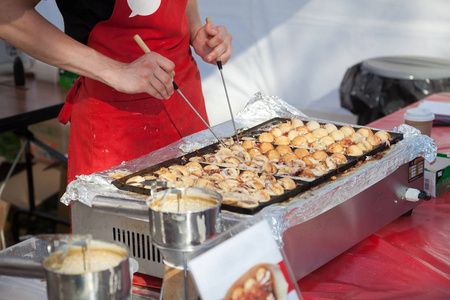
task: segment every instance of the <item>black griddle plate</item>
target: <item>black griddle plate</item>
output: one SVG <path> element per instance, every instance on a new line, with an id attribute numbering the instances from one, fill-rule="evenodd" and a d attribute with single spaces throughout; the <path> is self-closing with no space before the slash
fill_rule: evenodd
<path id="1" fill-rule="evenodd" d="M 261 202 L 257 207 L 251 208 L 246 208 L 234 205 L 226 204 L 222 203 L 221 208 L 228 211 L 244 214 L 248 214 L 252 215 L 258 212 L 263 208 L 269 205 L 286 201 L 295 196 L 329 180 L 332 177 L 344 172 L 357 165 L 359 161 L 364 161 L 367 157 L 372 156 L 389 148 L 389 145 L 382 143 L 360 156 L 353 157 L 347 156 L 347 163 L 338 166 L 337 169 L 332 170 L 326 174 L 317 177 L 311 181 L 306 181 L 302 180 L 297 177 L 287 176 L 293 179 L 297 187 L 291 190 L 286 190 L 282 195 L 276 196 L 272 196 L 270 200 L 266 202 Z M 143 187 L 139 187 L 127 184 L 127 180 L 135 176 L 153 175 L 153 173 L 163 167 L 167 168 L 173 165 L 184 165 L 189 162 L 189 158 L 214 153 L 220 149 L 220 142 L 210 145 L 182 156 L 165 161 L 142 170 L 118 179 L 112 182 L 118 189 L 146 195 L 150 195 L 150 190 Z M 261 133 L 267 131 L 273 126 L 291 120 L 282 118 L 274 118 L 244 131 L 239 134 L 239 137 L 253 137 L 257 138 Z M 403 139 L 402 133 L 388 132 L 391 136 L 390 144 L 394 144 Z M 284 176 L 271 174 L 278 179 Z M 207 164 L 199 162 L 202 166 L 206 166 Z M 219 168 L 226 168 L 222 167 L 219 164 Z M 339 129 L 341 127 L 335 124 Z M 228 138 L 233 140 L 233 137 Z M 375 133 L 377 131 L 371 130 Z"/>

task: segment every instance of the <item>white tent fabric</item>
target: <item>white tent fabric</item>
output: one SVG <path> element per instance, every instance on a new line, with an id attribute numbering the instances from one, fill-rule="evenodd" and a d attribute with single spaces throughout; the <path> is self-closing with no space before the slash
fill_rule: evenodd
<path id="1" fill-rule="evenodd" d="M 260 92 L 265 95 L 278 96 L 311 117 L 323 118 L 328 120 L 355 123 L 357 118 L 340 106 L 338 90 L 346 69 L 365 59 L 382 56 L 406 55 L 427 56 L 450 59 L 450 1 L 442 0 L 336 0 L 198 0 L 200 14 L 203 20 L 209 16 L 215 25 L 225 25 L 233 37 L 234 54 L 232 58 L 224 67 L 223 71 L 234 112 L 238 112 L 256 92 Z M 210 121 L 213 125 L 229 120 L 228 108 L 219 72 L 216 67 L 203 62 L 197 57 L 198 64 L 202 75 L 203 87 Z M 44 16 L 61 27 L 62 23 L 53 0 L 40 2 L 38 9 Z"/>
<path id="2" fill-rule="evenodd" d="M 234 112 L 240 110 L 255 92 L 259 92 L 280 97 L 309 116 L 330 120 L 355 123 L 356 119 L 350 112 L 340 107 L 338 90 L 346 69 L 365 59 L 382 56 L 404 55 L 429 56 L 450 59 L 450 2 L 443 0 L 398 0 L 394 1 L 366 0 L 328 1 L 324 0 L 230 0 L 226 1 L 206 0 L 198 0 L 201 18 L 211 17 L 214 24 L 225 25 L 233 37 L 234 53 L 232 58 L 223 70 Z M 204 63 L 198 63 L 202 76 L 208 111 L 212 123 L 219 123 L 229 118 L 224 92 L 218 70 Z"/>

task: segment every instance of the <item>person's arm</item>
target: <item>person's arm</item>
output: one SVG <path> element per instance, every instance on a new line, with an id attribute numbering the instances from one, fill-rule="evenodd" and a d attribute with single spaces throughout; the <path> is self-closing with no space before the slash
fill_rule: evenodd
<path id="1" fill-rule="evenodd" d="M 232 53 L 233 47 L 231 43 L 232 41 L 232 36 L 227 31 L 225 26 L 214 26 L 213 22 L 203 26 L 199 14 L 197 0 L 188 0 L 186 9 L 186 13 L 189 25 L 190 39 L 191 44 L 197 54 L 206 62 L 214 64 L 217 58 L 219 57 L 224 65 L 230 58 Z"/>
<path id="2" fill-rule="evenodd" d="M 129 93 L 145 92 L 157 98 L 169 98 L 173 91 L 172 78 L 169 74 L 174 70 L 174 64 L 169 60 L 156 53 L 152 52 L 143 56 L 130 64 L 118 62 L 71 38 L 50 23 L 35 10 L 35 5 L 39 4 L 39 0 L 0 0 L 0 38 L 31 56 L 39 60 L 71 72 L 94 79 L 109 85 L 119 91 Z"/>

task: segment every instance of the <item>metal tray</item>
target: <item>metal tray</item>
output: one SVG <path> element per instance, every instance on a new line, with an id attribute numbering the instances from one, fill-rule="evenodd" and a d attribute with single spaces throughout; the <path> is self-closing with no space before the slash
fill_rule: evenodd
<path id="1" fill-rule="evenodd" d="M 347 163 L 343 164 L 323 175 L 317 177 L 311 181 L 305 181 L 297 177 L 287 176 L 293 179 L 296 184 L 295 189 L 287 190 L 281 195 L 277 196 L 272 196 L 269 201 L 260 203 L 257 207 L 247 208 L 229 204 L 222 203 L 221 208 L 228 211 L 244 214 L 255 214 L 263 208 L 269 205 L 286 201 L 297 195 L 323 183 L 355 166 L 360 162 L 364 161 L 367 157 L 375 155 L 389 148 L 389 145 L 382 143 L 360 156 L 347 156 Z M 184 165 L 189 162 L 190 158 L 214 153 L 220 149 L 220 142 L 216 143 L 182 156 L 165 161 L 142 170 L 118 179 L 112 182 L 119 189 L 146 195 L 150 195 L 150 189 L 127 184 L 127 180 L 135 176 L 141 176 L 150 175 L 161 168 L 167 168 L 173 165 Z M 244 131 L 240 133 L 240 137 L 257 137 L 263 132 L 267 131 L 270 127 L 290 120 L 283 118 L 274 118 Z M 403 134 L 391 132 L 387 131 L 391 135 L 390 144 L 394 144 L 403 139 Z M 272 175 L 278 179 L 285 176 L 282 175 Z M 203 167 L 208 164 L 200 162 Z M 235 140 L 232 136 L 226 139 Z M 339 129 L 341 126 L 335 124 Z M 372 130 L 375 134 L 377 130 Z M 226 168 L 219 165 L 220 168 Z"/>

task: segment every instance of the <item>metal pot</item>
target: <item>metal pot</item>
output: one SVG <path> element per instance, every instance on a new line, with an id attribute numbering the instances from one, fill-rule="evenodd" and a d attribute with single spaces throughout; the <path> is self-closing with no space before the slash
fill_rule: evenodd
<path id="1" fill-rule="evenodd" d="M 152 242 L 162 252 L 164 262 L 168 265 L 177 268 L 183 268 L 185 252 L 192 252 L 206 241 L 216 234 L 216 225 L 219 214 L 220 205 L 222 201 L 222 196 L 217 192 L 208 189 L 192 187 L 182 187 L 169 182 L 154 182 L 151 189 L 151 194 L 146 201 L 140 201 L 125 199 L 116 199 L 98 196 L 93 199 L 92 208 L 98 212 L 121 215 L 132 218 L 137 218 L 145 220 L 149 219 L 150 234 Z M 178 212 L 174 211 L 166 211 L 158 209 L 158 204 L 174 197 L 181 200 L 184 198 L 199 199 L 212 202 L 207 208 L 193 211 Z M 158 191 L 158 187 L 163 189 Z"/>
<path id="2" fill-rule="evenodd" d="M 103 265 L 98 268 L 91 266 L 92 271 L 84 271 L 84 266 L 80 272 L 74 272 L 74 267 L 80 269 L 77 263 L 71 265 L 65 264 L 67 260 L 72 259 L 80 252 L 81 246 L 75 245 L 52 252 L 41 264 L 22 257 L 4 257 L 0 258 L 0 274 L 10 276 L 26 277 L 31 278 L 46 279 L 47 283 L 47 293 L 48 299 L 131 299 L 132 276 L 129 263 L 129 251 L 127 247 L 121 244 L 93 240 L 88 244 L 87 251 L 84 255 L 93 258 L 101 255 L 103 259 Z M 106 257 L 115 257 L 109 263 L 105 262 Z M 66 257 L 61 261 L 60 259 L 62 255 Z"/>
<path id="3" fill-rule="evenodd" d="M 147 204 L 149 211 L 150 232 L 153 243 L 159 247 L 184 250 L 190 250 L 200 245 L 216 233 L 215 228 L 222 197 L 219 193 L 211 190 L 199 188 L 181 188 L 163 191 L 157 193 L 147 200 Z M 185 200 L 209 202 L 203 208 L 201 207 L 194 211 L 187 209 L 183 210 Z M 164 210 L 160 203 L 163 201 L 180 201 L 180 210 Z"/>
<path id="4" fill-rule="evenodd" d="M 183 256 L 185 252 L 191 252 L 203 244 L 203 243 L 216 234 L 216 223 L 222 198 L 220 194 L 211 190 L 191 187 L 167 190 L 156 193 L 151 198 L 147 199 L 147 203 L 149 216 L 150 232 L 152 241 L 163 254 L 163 259 L 166 264 L 180 269 L 185 264 Z M 183 201 L 183 197 L 200 201 L 205 201 L 210 202 L 206 207 L 191 211 L 165 211 L 157 205 L 162 201 Z M 181 202 L 180 206 L 184 205 Z"/>

